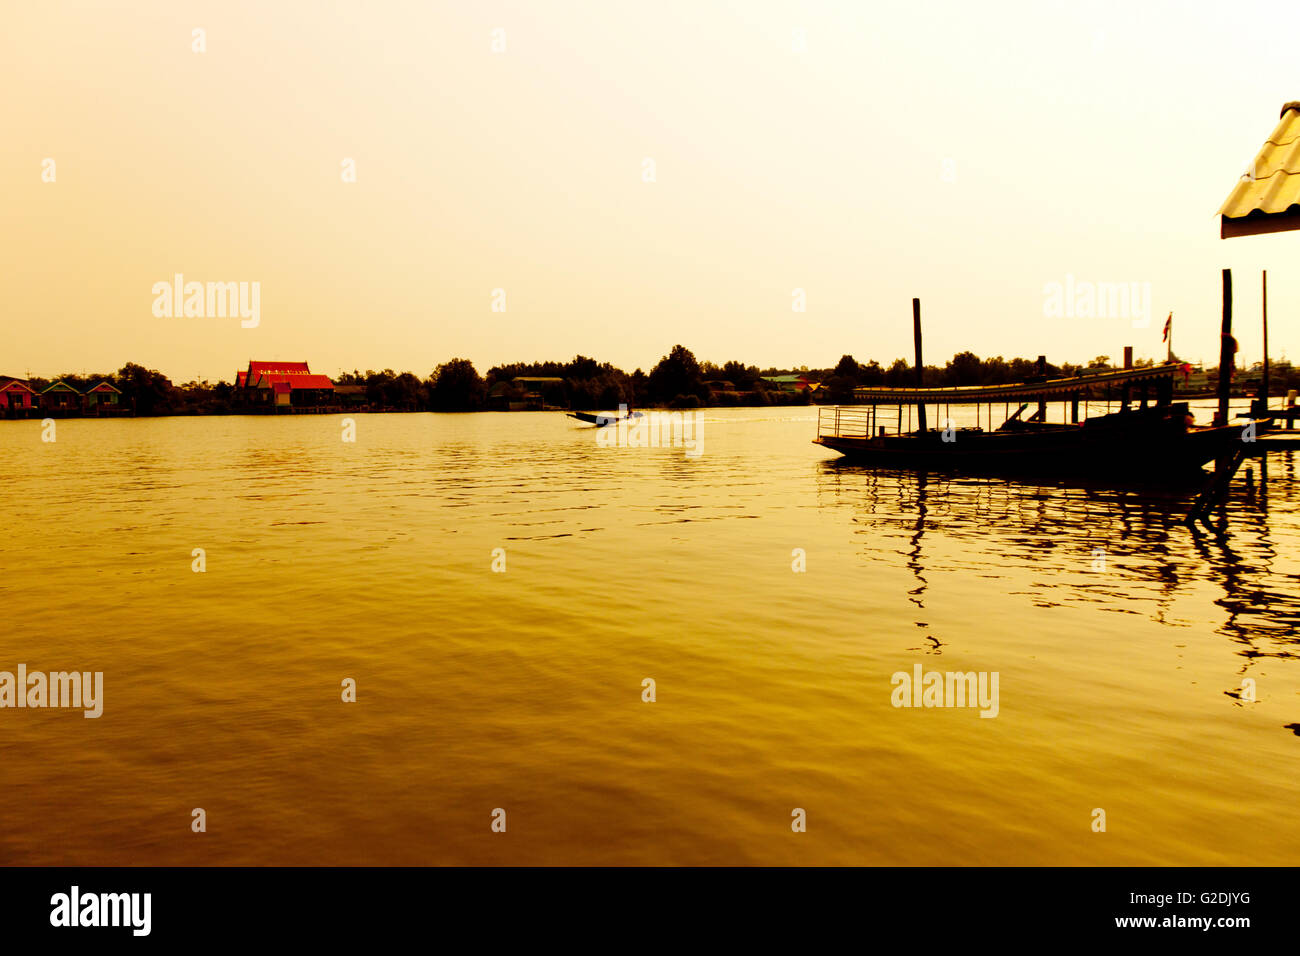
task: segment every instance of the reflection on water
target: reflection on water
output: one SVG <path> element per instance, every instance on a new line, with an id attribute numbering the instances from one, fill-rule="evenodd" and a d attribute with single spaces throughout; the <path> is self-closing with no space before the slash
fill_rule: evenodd
<path id="1" fill-rule="evenodd" d="M 601 449 L 590 430 L 553 413 L 359 416 L 356 444 L 341 444 L 335 417 L 61 421 L 56 444 L 41 444 L 39 422 L 0 422 L 6 534 L 0 537 L 0 666 L 104 671 L 104 715 L 95 721 L 56 711 L 0 709 L 0 863 L 595 864 L 1293 863 L 1300 851 L 1294 804 L 1300 699 L 1295 637 L 1300 520 L 1293 455 L 1272 457 L 1267 479 L 1236 485 L 1221 537 L 1186 528 L 1186 496 L 856 469 L 816 446 L 808 410 L 708 410 L 703 456 L 689 459 L 679 448 Z M 1001 674 L 999 716 L 891 706 L 891 675 L 917 666 Z M 190 833 L 192 808 L 208 811 L 208 833 Z M 489 831 L 495 807 L 508 809 L 508 834 Z M 1091 832 L 1094 807 L 1106 808 L 1110 832 Z M 357 703 L 340 702 L 343 678 L 357 680 Z M 807 810 L 808 832 L 790 832 L 794 807 Z M 191 572 L 192 549 L 206 548 L 206 572 Z M 658 684 L 654 704 L 641 700 L 647 676 Z"/>
<path id="2" fill-rule="evenodd" d="M 850 509 L 864 539 L 864 554 L 873 555 L 884 542 L 896 541 L 917 584 L 908 594 L 923 613 L 927 569 L 963 570 L 987 577 L 1016 580 L 1028 573 L 1040 579 L 1034 602 L 1044 608 L 1076 602 L 1122 605 L 1128 613 L 1149 613 L 1154 620 L 1166 621 L 1179 593 L 1209 583 L 1221 593 L 1214 603 L 1225 612 L 1215 630 L 1233 640 L 1243 657 L 1295 657 L 1300 643 L 1294 627 L 1300 620 L 1300 574 L 1294 561 L 1282 559 L 1270 516 L 1270 500 L 1293 536 L 1298 483 L 1293 454 L 1273 454 L 1248 464 L 1223 510 L 1228 520 L 1221 535 L 1184 522 L 1194 492 L 1034 484 L 1003 478 L 958 477 L 944 474 L 873 469 L 834 459 L 823 464 L 818 483 L 822 504 Z M 933 634 L 926 635 L 937 654 L 944 642 Z M 953 547 L 926 550 L 939 540 Z M 917 628 L 930 627 L 918 618 Z"/>

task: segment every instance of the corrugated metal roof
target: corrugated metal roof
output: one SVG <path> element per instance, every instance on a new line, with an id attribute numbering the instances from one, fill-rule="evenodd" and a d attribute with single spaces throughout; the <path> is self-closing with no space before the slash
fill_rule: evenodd
<path id="1" fill-rule="evenodd" d="M 1267 228 L 1242 228 L 1244 223 L 1231 224 L 1229 220 L 1258 219 L 1285 214 L 1295 207 L 1300 211 L 1300 102 L 1290 102 L 1284 106 L 1276 128 L 1260 150 L 1252 166 L 1241 178 L 1220 208 L 1219 213 L 1224 219 L 1224 236 L 1282 229 L 1300 228 L 1300 221 L 1290 224 L 1272 224 Z"/>

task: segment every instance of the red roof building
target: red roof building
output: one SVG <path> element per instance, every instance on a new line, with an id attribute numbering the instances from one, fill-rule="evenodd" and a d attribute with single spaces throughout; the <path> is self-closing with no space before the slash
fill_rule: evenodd
<path id="1" fill-rule="evenodd" d="M 38 406 L 37 393 L 25 381 L 7 377 L 0 377 L 0 414 L 6 414 L 16 417 L 22 416 Z"/>
<path id="2" fill-rule="evenodd" d="M 236 373 L 236 386 L 244 403 L 255 407 L 280 408 L 295 406 L 325 406 L 334 404 L 334 383 L 325 375 L 312 373 L 307 362 L 250 361 L 247 369 Z"/>
<path id="3" fill-rule="evenodd" d="M 266 362 L 250 361 L 247 374 L 251 380 L 262 374 L 269 373 L 281 373 L 289 375 L 304 374 L 311 374 L 308 362 Z"/>
<path id="4" fill-rule="evenodd" d="M 277 386 L 281 384 L 289 385 L 294 389 L 320 389 L 333 391 L 334 385 L 327 375 L 319 374 L 312 374 L 290 375 L 279 373 L 267 373 L 260 376 L 252 387 Z"/>

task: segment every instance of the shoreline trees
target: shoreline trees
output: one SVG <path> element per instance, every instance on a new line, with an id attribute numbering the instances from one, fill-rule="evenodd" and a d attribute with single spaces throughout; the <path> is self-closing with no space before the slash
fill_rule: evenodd
<path id="1" fill-rule="evenodd" d="M 560 380 L 546 385 L 544 398 L 547 406 L 584 410 L 614 409 L 623 404 L 633 407 L 759 406 L 809 404 L 809 390 L 787 390 L 765 379 L 795 375 L 818 387 L 818 400 L 843 405 L 853 402 L 853 389 L 862 386 L 912 387 L 915 381 L 913 366 L 900 357 L 885 367 L 874 359 L 864 364 L 847 353 L 830 369 L 764 369 L 731 359 L 720 365 L 700 360 L 686 347 L 677 343 L 646 373 L 639 368 L 629 373 L 609 363 L 579 354 L 566 361 L 517 362 L 491 367 L 483 377 L 468 358 L 451 358 L 423 378 L 412 372 L 391 369 L 344 372 L 332 377 L 338 386 L 364 386 L 367 406 L 376 411 L 474 411 L 492 407 L 488 397 L 496 386 L 522 377 Z M 105 380 L 122 390 L 122 406 L 140 416 L 229 414 L 239 412 L 235 387 L 227 382 L 190 381 L 177 386 L 162 372 L 129 362 L 116 372 L 35 377 L 28 383 L 39 392 L 60 379 L 82 392 Z M 995 385 L 1030 380 L 1040 373 L 1033 359 L 996 356 L 984 358 L 963 350 L 941 366 L 927 365 L 922 373 L 925 386 Z M 1283 358 L 1270 363 L 1270 386 L 1275 396 L 1300 387 L 1300 370 Z M 1047 377 L 1067 377 L 1086 370 L 1113 367 L 1109 356 L 1098 356 L 1084 364 L 1046 365 Z M 1240 369 L 1243 382 L 1259 375 L 1254 369 Z"/>

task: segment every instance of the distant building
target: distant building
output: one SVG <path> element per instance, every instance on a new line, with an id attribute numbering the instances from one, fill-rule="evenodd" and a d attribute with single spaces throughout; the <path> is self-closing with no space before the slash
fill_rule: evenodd
<path id="1" fill-rule="evenodd" d="M 47 412 L 68 412 L 79 411 L 81 407 L 81 394 L 73 387 L 59 379 L 50 385 L 40 394 L 40 405 Z"/>
<path id="2" fill-rule="evenodd" d="M 565 404 L 565 378 L 552 376 L 521 376 L 508 381 L 503 380 L 495 382 L 488 390 L 486 404 L 489 409 L 504 411 L 539 410 Z"/>
<path id="3" fill-rule="evenodd" d="M 338 403 L 345 408 L 360 409 L 367 408 L 369 403 L 366 385 L 335 385 L 334 394 Z"/>
<path id="4" fill-rule="evenodd" d="M 1209 375 L 1204 368 L 1184 365 L 1182 374 L 1174 379 L 1174 388 L 1177 393 L 1212 393 L 1215 388 L 1215 381 L 1211 379 Z"/>
<path id="5" fill-rule="evenodd" d="M 7 417 L 25 417 L 38 407 L 38 394 L 26 381 L 5 376 L 0 378 L 0 413 Z"/>
<path id="6" fill-rule="evenodd" d="M 524 410 L 523 391 L 508 381 L 498 381 L 492 385 L 487 394 L 487 407 L 494 410 L 505 411 L 511 411 Z"/>
<path id="7" fill-rule="evenodd" d="M 83 393 L 83 407 L 87 413 L 98 414 L 111 414 L 119 409 L 122 392 L 108 381 L 103 381 Z"/>
<path id="8" fill-rule="evenodd" d="M 791 393 L 797 393 L 809 390 L 815 384 L 807 375 L 801 374 L 788 374 L 790 375 L 762 376 L 762 380 L 777 387 L 781 391 Z"/>
<path id="9" fill-rule="evenodd" d="M 311 373 L 308 362 L 250 361 L 247 369 L 236 373 L 236 391 L 237 403 L 247 409 L 271 411 L 310 407 L 318 408 L 336 405 L 335 386 L 327 375 Z"/>
<path id="10" fill-rule="evenodd" d="M 519 397 L 511 403 L 512 411 L 517 404 L 524 409 L 540 409 L 545 407 L 547 395 L 555 397 L 554 393 L 562 392 L 565 380 L 561 377 L 520 376 L 513 379 L 511 383 Z"/>

